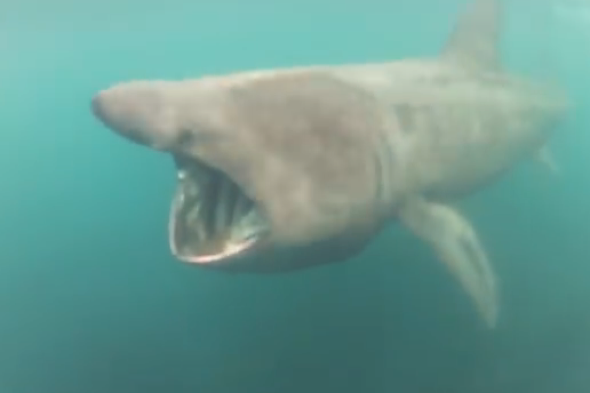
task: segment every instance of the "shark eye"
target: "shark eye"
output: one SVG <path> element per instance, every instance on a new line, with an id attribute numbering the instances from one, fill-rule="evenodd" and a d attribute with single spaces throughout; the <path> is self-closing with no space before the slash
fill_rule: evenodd
<path id="1" fill-rule="evenodd" d="M 191 144 L 194 140 L 194 134 L 192 133 L 188 130 L 183 129 L 178 133 L 177 144 L 177 145 L 182 146 Z"/>
<path id="2" fill-rule="evenodd" d="M 176 132 L 176 137 L 175 141 L 177 146 L 182 147 L 187 147 L 196 143 L 202 144 L 214 141 L 220 139 L 219 135 L 215 135 L 213 132 L 209 132 L 205 127 L 205 129 L 201 129 L 197 132 L 192 129 L 181 129 Z"/>

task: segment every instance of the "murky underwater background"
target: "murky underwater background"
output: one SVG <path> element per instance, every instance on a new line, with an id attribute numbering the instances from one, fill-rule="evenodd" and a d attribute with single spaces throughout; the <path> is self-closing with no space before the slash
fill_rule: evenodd
<path id="1" fill-rule="evenodd" d="M 524 163 L 500 182 L 460 204 L 479 232 L 501 280 L 503 305 L 499 330 L 490 333 L 482 327 L 466 297 L 424 245 L 394 224 L 360 257 L 347 263 L 281 276 L 239 276 L 199 270 L 173 260 L 167 248 L 166 222 L 175 177 L 170 158 L 127 143 L 101 126 L 90 114 L 89 99 L 96 91 L 118 81 L 136 78 L 177 78 L 240 70 L 314 63 L 364 62 L 436 54 L 444 43 L 464 1 L 310 1 L 284 2 L 223 0 L 216 2 L 112 0 L 89 2 L 25 0 L 0 6 L 0 393 L 151 393 L 306 392 L 501 393 L 588 392 L 590 388 L 590 163 L 590 13 L 583 2 L 513 1 L 507 4 L 503 46 L 505 67 L 527 75 L 558 80 L 569 92 L 577 107 L 550 143 L 562 173 L 557 178 L 532 161 Z"/>

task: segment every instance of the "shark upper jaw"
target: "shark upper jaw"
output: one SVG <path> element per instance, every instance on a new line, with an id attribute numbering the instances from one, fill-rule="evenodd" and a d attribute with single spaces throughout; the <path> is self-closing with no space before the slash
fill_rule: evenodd
<path id="1" fill-rule="evenodd" d="M 245 194 L 238 185 L 225 174 L 194 159 L 174 155 L 177 171 L 177 188 L 170 207 L 169 226 L 169 244 L 172 254 L 180 261 L 193 264 L 208 265 L 224 265 L 253 254 L 269 243 L 270 227 L 258 204 Z"/>

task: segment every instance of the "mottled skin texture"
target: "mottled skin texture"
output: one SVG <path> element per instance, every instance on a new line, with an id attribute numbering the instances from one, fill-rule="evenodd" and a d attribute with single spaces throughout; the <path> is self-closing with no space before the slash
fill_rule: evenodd
<path id="1" fill-rule="evenodd" d="M 473 299 L 481 315 L 491 327 L 496 323 L 498 308 L 496 279 L 475 231 L 463 216 L 445 203 L 470 194 L 498 178 L 521 160 L 531 158 L 544 144 L 566 109 L 566 100 L 552 87 L 534 84 L 501 71 L 496 48 L 501 8 L 496 0 L 478 0 L 463 15 L 440 57 L 370 64 L 302 67 L 247 72 L 179 81 L 139 81 L 122 83 L 99 93 L 93 100 L 94 113 L 109 127 L 125 137 L 152 148 L 207 164 L 225 174 L 266 213 L 272 234 L 264 246 L 242 256 L 205 266 L 236 271 L 284 271 L 344 260 L 360 252 L 379 230 L 395 218 L 429 244 Z"/>

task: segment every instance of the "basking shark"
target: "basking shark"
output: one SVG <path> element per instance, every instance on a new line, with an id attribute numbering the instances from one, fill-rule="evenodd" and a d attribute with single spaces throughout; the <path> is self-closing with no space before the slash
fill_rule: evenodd
<path id="1" fill-rule="evenodd" d="M 210 268 L 238 272 L 284 272 L 345 260 L 359 254 L 382 229 L 396 220 L 425 242 L 461 286 L 488 327 L 495 327 L 498 318 L 499 300 L 497 278 L 475 229 L 451 204 L 497 181 L 521 160 L 547 156 L 546 142 L 567 110 L 567 99 L 556 86 L 534 82 L 506 73 L 500 64 L 498 45 L 502 11 L 498 0 L 476 0 L 465 8 L 441 53 L 431 58 L 409 59 L 380 63 L 302 66 L 289 68 L 248 71 L 183 80 L 136 80 L 119 83 L 97 93 L 92 100 L 92 111 L 104 125 L 131 141 L 172 155 L 177 173 L 177 189 L 172 202 L 169 223 L 169 241 L 172 254 L 180 261 Z"/>

